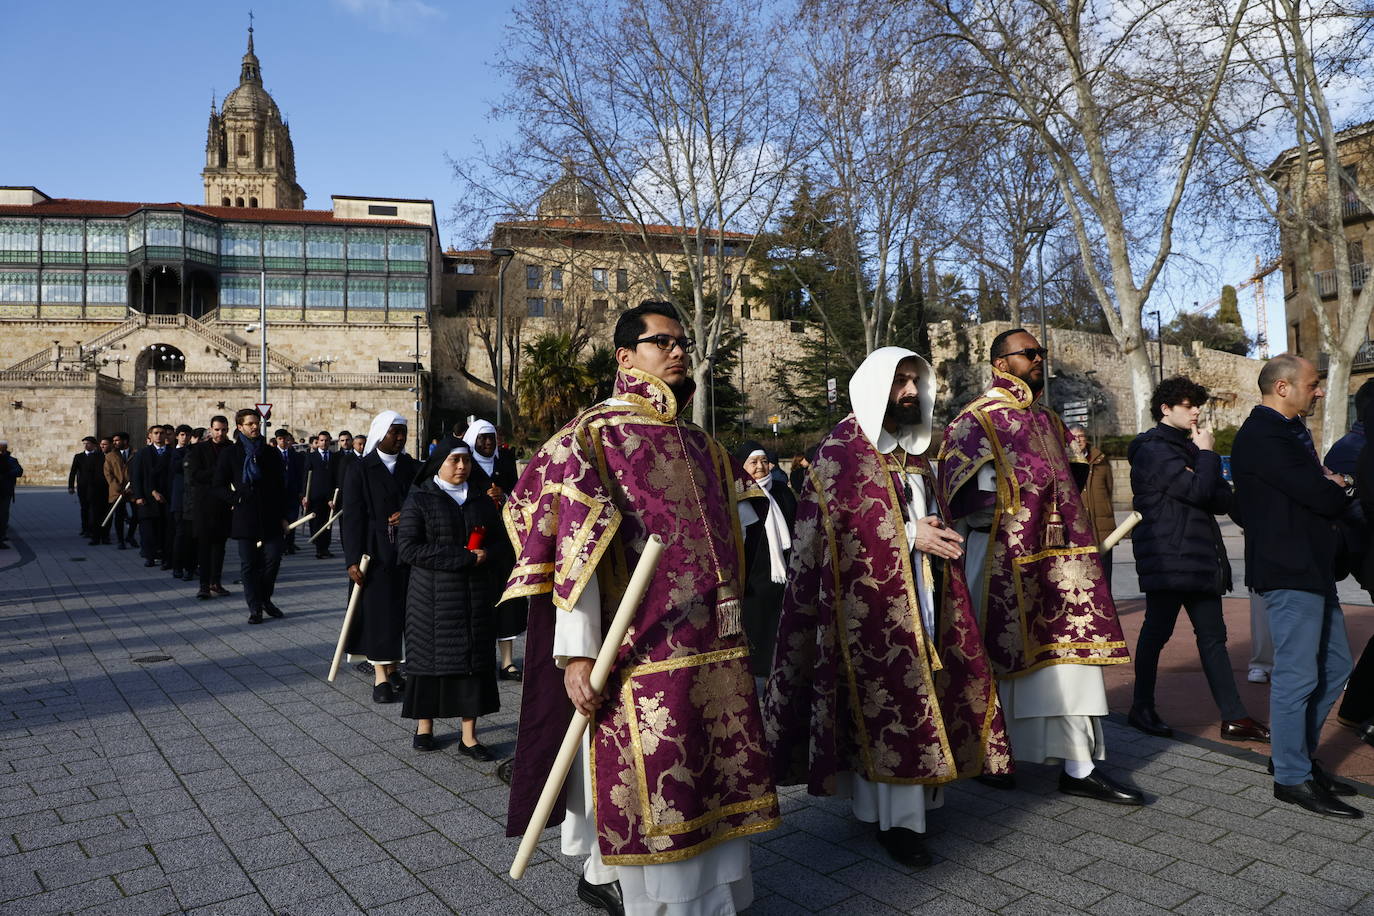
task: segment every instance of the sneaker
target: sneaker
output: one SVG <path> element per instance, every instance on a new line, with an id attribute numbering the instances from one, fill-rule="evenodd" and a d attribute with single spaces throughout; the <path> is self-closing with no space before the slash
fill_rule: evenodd
<path id="1" fill-rule="evenodd" d="M 1269 673 L 1263 669 L 1255 668 L 1250 668 L 1247 675 L 1247 680 L 1251 683 L 1268 683 L 1270 679 Z"/>

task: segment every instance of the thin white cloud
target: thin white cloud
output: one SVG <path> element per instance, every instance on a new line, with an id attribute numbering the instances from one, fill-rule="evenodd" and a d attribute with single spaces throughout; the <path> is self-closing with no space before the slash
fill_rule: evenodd
<path id="1" fill-rule="evenodd" d="M 421 0 L 333 0 L 337 6 L 386 30 L 401 30 L 406 29 L 443 16 L 442 11 L 437 7 Z"/>

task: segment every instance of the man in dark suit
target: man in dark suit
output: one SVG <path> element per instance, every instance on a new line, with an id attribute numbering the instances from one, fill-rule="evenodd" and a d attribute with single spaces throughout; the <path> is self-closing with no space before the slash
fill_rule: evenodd
<path id="1" fill-rule="evenodd" d="M 170 569 L 170 559 L 163 550 L 170 497 L 171 474 L 171 450 L 164 441 L 164 430 L 160 424 L 148 428 L 148 446 L 135 453 L 129 465 L 130 493 L 138 512 L 139 534 L 142 543 L 141 554 L 144 558 L 146 567 L 153 567 L 161 556 L 163 568 Z"/>
<path id="2" fill-rule="evenodd" d="M 342 453 L 334 453 L 330 451 L 331 437 L 328 431 L 320 431 L 312 441 L 313 448 L 306 457 L 306 475 L 309 481 L 309 490 L 304 495 L 302 506 L 308 511 L 316 514 L 308 523 L 312 538 L 326 525 L 333 506 L 333 496 L 345 458 Z M 333 531 L 326 531 L 314 541 L 317 559 L 325 559 L 333 556 L 329 549 Z"/>
<path id="3" fill-rule="evenodd" d="M 112 452 L 106 455 L 105 475 L 109 492 L 109 500 L 113 504 L 121 493 L 125 498 L 119 504 L 112 521 L 119 538 L 120 549 L 124 549 L 124 545 L 135 548 L 139 547 L 137 535 L 137 520 L 132 499 L 129 494 L 129 464 L 137 450 L 132 445 L 130 435 L 127 431 L 118 431 L 112 438 Z"/>
<path id="4" fill-rule="evenodd" d="M 212 417 L 204 439 L 189 450 L 185 466 L 186 512 L 190 517 L 197 548 L 197 566 L 199 570 L 200 586 L 196 598 L 205 600 L 230 594 L 221 584 L 226 540 L 229 536 L 230 512 L 227 502 L 215 488 L 214 476 L 220 457 L 232 444 L 227 437 L 228 419 L 220 414 Z"/>
<path id="5" fill-rule="evenodd" d="M 77 452 L 73 457 L 67 482 L 69 495 L 74 493 L 78 496 L 80 511 L 80 537 L 93 537 L 93 529 L 91 525 L 92 503 L 98 501 L 99 492 L 91 486 L 93 481 L 89 468 L 94 465 L 99 469 L 103 479 L 103 454 L 99 452 L 97 440 L 92 436 L 86 436 L 82 441 L 84 451 Z"/>
<path id="6" fill-rule="evenodd" d="M 295 449 L 295 439 L 286 428 L 278 428 L 274 434 L 275 446 L 282 460 L 285 471 L 286 505 L 285 509 L 288 522 L 294 522 L 300 515 L 307 472 L 305 455 Z M 284 553 L 293 555 L 296 551 L 295 538 L 296 533 L 294 528 L 285 535 Z"/>
<path id="7" fill-rule="evenodd" d="M 167 524 L 171 540 L 170 554 L 173 576 L 189 582 L 193 580 L 197 553 L 191 516 L 188 512 L 186 464 L 189 454 L 194 431 L 189 425 L 183 424 L 175 428 L 175 446 L 171 449 L 170 476 L 170 498 Z"/>
<path id="8" fill-rule="evenodd" d="M 230 537 L 237 541 L 240 563 L 240 577 L 250 614 L 248 623 L 261 624 L 264 614 L 276 618 L 285 615 L 271 600 L 280 565 L 287 522 L 286 515 L 285 469 L 279 453 L 260 433 L 261 417 L 256 409 L 248 408 L 236 412 L 236 442 L 220 454 L 215 473 L 215 488 L 231 507 Z"/>
<path id="9" fill-rule="evenodd" d="M 1354 795 L 1354 787 L 1330 777 L 1312 756 L 1318 746 L 1320 730 L 1351 672 L 1351 658 L 1341 605 L 1337 598 L 1332 562 L 1336 546 L 1334 525 L 1355 495 L 1354 479 L 1326 468 L 1320 462 L 1304 420 L 1323 393 L 1316 368 L 1307 359 L 1284 353 L 1267 362 L 1258 376 L 1262 400 L 1238 431 L 1231 451 L 1237 515 L 1244 528 L 1246 585 L 1261 594 L 1276 649 L 1270 689 L 1270 725 L 1275 798 L 1317 813 L 1354 819 L 1363 813 L 1336 797 Z"/>

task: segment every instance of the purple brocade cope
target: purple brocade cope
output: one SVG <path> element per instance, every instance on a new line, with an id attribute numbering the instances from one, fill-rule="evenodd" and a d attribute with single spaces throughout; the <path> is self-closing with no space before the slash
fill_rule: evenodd
<path id="1" fill-rule="evenodd" d="M 899 451 L 884 456 L 874 449 L 852 414 L 837 425 L 819 446 L 798 506 L 791 561 L 771 673 L 765 693 L 764 714 L 775 777 L 780 784 L 806 783 L 812 795 L 834 794 L 838 772 L 852 771 L 876 783 L 937 785 L 982 773 L 1008 773 L 1013 768 L 993 676 L 972 611 L 962 571 L 941 559 L 919 553 L 922 572 L 918 583 L 905 528 L 903 490 L 905 472 L 921 474 L 931 512 L 937 511 L 929 462 Z M 936 633 L 925 632 L 916 589 L 933 588 Z"/>
<path id="2" fill-rule="evenodd" d="M 999 678 L 1017 677 L 1049 665 L 1067 663 L 1105 665 L 1128 663 L 1129 655 L 1102 565 L 1092 524 L 1070 471 L 1069 433 L 1057 414 L 1041 405 L 1022 380 L 994 369 L 993 387 L 966 407 L 947 428 L 939 457 L 940 492 L 945 503 L 970 507 L 978 501 L 965 497 L 977 487 L 978 470 L 991 461 L 995 466 L 997 491 L 985 564 L 982 628 L 987 650 Z M 968 569 L 969 581 L 978 582 L 976 572 Z M 1062 540 L 1054 529 L 1062 522 Z"/>
<path id="3" fill-rule="evenodd" d="M 520 835 L 526 826 L 572 712 L 552 651 L 555 615 L 572 609 L 593 575 L 598 576 L 605 632 L 650 534 L 658 534 L 666 542 L 663 557 L 620 650 L 593 725 L 591 759 L 599 849 L 608 864 L 639 865 L 683 860 L 726 840 L 772 829 L 778 824 L 778 804 L 763 747 L 763 732 L 746 640 L 736 621 L 722 623 L 722 597 L 740 594 L 744 547 L 737 514 L 738 501 L 764 496 L 721 447 L 702 430 L 679 417 L 676 397 L 660 379 L 627 369 L 617 375 L 614 400 L 584 411 L 539 449 L 512 492 L 504 514 L 518 555 L 504 598 L 530 597 L 523 700 L 512 781 L 507 835 Z M 565 813 L 560 803 L 549 823 L 559 823 Z"/>

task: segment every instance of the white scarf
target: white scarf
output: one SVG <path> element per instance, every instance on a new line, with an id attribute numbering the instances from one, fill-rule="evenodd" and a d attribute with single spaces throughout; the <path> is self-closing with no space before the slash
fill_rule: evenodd
<path id="1" fill-rule="evenodd" d="M 786 582 L 787 574 L 785 552 L 791 548 L 792 543 L 787 523 L 779 506 L 771 493 L 771 487 L 774 482 L 771 473 L 764 479 L 756 482 L 761 486 L 768 500 L 769 507 L 765 522 L 765 533 L 768 541 L 771 581 L 780 584 Z"/>
<path id="2" fill-rule="evenodd" d="M 466 481 L 459 484 L 452 484 L 445 481 L 436 474 L 433 478 L 434 483 L 460 506 L 464 504 L 467 498 L 468 492 L 468 485 Z"/>
<path id="3" fill-rule="evenodd" d="M 407 425 L 406 420 L 397 412 L 393 410 L 386 410 L 379 413 L 373 420 L 366 438 L 364 455 L 374 450 L 381 440 L 387 433 L 392 425 Z M 394 466 L 394 458 L 392 463 L 389 467 Z"/>
<path id="4" fill-rule="evenodd" d="M 477 437 L 484 434 L 496 435 L 496 429 L 492 423 L 483 419 L 478 419 L 473 422 L 464 433 L 463 440 L 471 447 L 474 460 L 490 478 L 494 471 L 494 465 L 499 452 L 499 445 L 493 452 L 491 456 L 484 456 L 479 453 L 476 446 Z"/>

